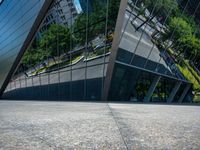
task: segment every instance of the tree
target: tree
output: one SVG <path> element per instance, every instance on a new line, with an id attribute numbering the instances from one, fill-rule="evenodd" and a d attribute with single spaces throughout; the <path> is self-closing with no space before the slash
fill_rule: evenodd
<path id="1" fill-rule="evenodd" d="M 57 24 L 52 24 L 49 28 L 42 36 L 37 42 L 36 38 L 31 45 L 27 50 L 23 57 L 22 62 L 25 66 L 32 67 L 41 62 L 49 58 L 50 57 L 54 57 L 59 56 L 64 53 L 68 53 L 66 52 L 70 51 L 70 44 L 73 43 L 74 40 L 73 35 L 72 37 L 69 29 Z"/>
<path id="2" fill-rule="evenodd" d="M 183 40 L 181 39 L 187 37 L 187 36 L 191 36 L 192 34 L 193 29 L 192 29 L 191 25 L 184 20 L 184 19 L 177 17 L 173 17 L 170 21 L 168 26 L 168 30 L 167 28 L 165 35 L 164 33 L 163 38 L 164 42 L 166 40 L 170 40 L 172 41 L 174 46 L 178 45 L 179 41 Z"/>
<path id="3" fill-rule="evenodd" d="M 178 5 L 176 1 L 172 0 L 144 0 L 145 8 L 146 10 L 146 8 L 150 11 L 150 15 L 149 16 L 140 26 L 136 28 L 136 31 L 140 29 L 142 26 L 151 21 L 156 17 L 160 17 L 164 18 L 161 20 L 165 20 L 165 19 L 168 15 L 170 12 L 172 17 L 179 9 L 178 10 Z M 172 11 L 169 11 L 170 10 Z"/>
<path id="4" fill-rule="evenodd" d="M 159 12 L 159 16 L 161 16 L 165 18 L 166 18 L 169 12 L 170 9 L 171 11 L 171 16 L 173 16 L 179 11 L 178 4 L 176 0 L 144 0 L 144 3 L 147 8 L 151 13 L 152 11 L 154 16 L 157 12 Z M 154 7 L 155 9 L 153 13 L 153 11 Z"/>
<path id="5" fill-rule="evenodd" d="M 57 24 L 52 24 L 42 35 L 37 44 L 33 43 L 29 49 L 25 54 L 23 59 L 23 63 L 29 65 L 27 64 L 31 64 L 31 66 L 33 66 L 50 57 L 56 57 L 73 49 L 74 45 L 84 45 L 86 41 L 86 30 L 87 32 L 87 41 L 94 39 L 97 35 L 106 33 L 105 32 L 106 27 L 107 7 L 107 2 L 109 2 L 108 7 L 108 26 L 107 30 L 114 30 L 118 13 L 119 3 L 120 5 L 120 0 L 108 0 L 110 1 L 104 0 L 100 1 L 96 0 L 93 0 L 92 4 L 92 8 L 91 12 L 88 13 L 90 14 L 83 13 L 78 16 L 75 21 L 73 25 L 69 28 L 67 28 L 61 25 Z"/>
<path id="6" fill-rule="evenodd" d="M 50 55 L 56 57 L 54 56 L 59 56 L 64 53 L 68 53 L 66 52 L 70 51 L 70 42 L 73 42 L 74 38 L 71 35 L 69 28 L 67 28 L 61 25 L 56 24 L 52 24 L 49 28 L 43 35 L 41 39 L 39 44 L 39 48 L 45 51 L 45 49 L 48 49 L 50 51 Z"/>
<path id="7" fill-rule="evenodd" d="M 108 25 L 111 30 L 114 30 L 116 23 L 117 18 L 120 4 L 120 0 L 109 0 L 109 4 L 108 11 L 109 16 Z"/>
<path id="8" fill-rule="evenodd" d="M 200 40 L 193 35 L 189 35 L 191 36 L 187 36 L 183 38 L 182 37 L 182 41 L 180 41 L 180 45 L 181 45 L 182 52 L 184 51 L 187 58 L 191 57 L 192 55 L 193 57 L 200 54 Z"/>
<path id="9" fill-rule="evenodd" d="M 46 59 L 50 56 L 50 51 L 46 50 L 41 50 L 43 49 L 37 48 L 29 47 L 25 53 L 22 60 L 22 64 L 27 67 L 30 68 L 28 67 L 32 67 L 39 63 L 40 63 Z"/>
<path id="10" fill-rule="evenodd" d="M 83 13 L 80 15 L 78 17 L 75 21 L 75 22 L 72 28 L 73 28 L 76 39 L 80 44 L 85 44 L 86 40 L 86 34 L 87 32 L 88 41 L 92 39 L 99 34 L 104 34 L 105 32 L 107 14 L 107 5 L 106 0 L 102 1 L 95 0 L 93 3 L 92 10 L 89 14 Z M 118 13 L 120 2 L 119 0 L 109 0 L 108 7 L 108 15 L 107 30 L 112 30 L 113 32 L 116 24 L 116 22 Z"/>
<path id="11" fill-rule="evenodd" d="M 76 19 L 74 24 L 72 28 L 73 28 L 75 37 L 78 42 L 82 45 L 85 44 L 86 40 L 86 35 L 87 33 L 88 42 L 90 39 L 88 38 L 91 38 L 102 31 L 104 29 L 105 31 L 105 21 L 104 21 L 106 17 L 105 5 L 101 2 L 95 1 L 93 3 L 92 12 L 88 14 L 87 13 L 83 13 L 79 15 L 77 19 Z M 100 7 L 101 6 L 103 7 Z"/>

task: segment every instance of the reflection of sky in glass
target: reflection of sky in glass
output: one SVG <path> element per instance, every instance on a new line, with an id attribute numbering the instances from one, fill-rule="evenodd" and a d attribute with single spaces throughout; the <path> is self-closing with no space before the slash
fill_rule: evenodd
<path id="1" fill-rule="evenodd" d="M 0 65 L 0 89 L 4 82 L 19 52 L 26 39 L 29 32 L 30 32 L 31 28 L 33 25 L 40 10 L 44 3 L 44 0 L 37 0 L 39 1 L 33 0 L 24 0 L 19 2 L 19 0 L 0 0 L 3 3 L 0 7 Z"/>
<path id="2" fill-rule="evenodd" d="M 74 0 L 75 5 L 77 9 L 78 13 L 81 13 L 82 11 L 79 0 Z"/>

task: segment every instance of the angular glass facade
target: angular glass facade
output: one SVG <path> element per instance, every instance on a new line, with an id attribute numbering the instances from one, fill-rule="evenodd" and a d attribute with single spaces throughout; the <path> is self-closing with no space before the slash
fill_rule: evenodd
<path id="1" fill-rule="evenodd" d="M 25 41 L 27 38 L 38 16 L 41 9 L 45 3 L 45 0 L 40 0 L 30 1 L 26 0 L 22 1 L 12 0 L 13 1 L 4 0 L 1 5 L 0 8 L 0 21 L 1 19 L 0 28 L 0 57 L 1 55 L 0 64 L 0 80 L 0 88 L 4 88 L 3 85 L 5 81 L 9 75 L 9 71 L 11 73 L 14 68 L 12 68 L 18 64 L 14 65 L 14 64 L 18 56 L 19 56 Z"/>
<path id="2" fill-rule="evenodd" d="M 14 93 L 21 96 L 23 95 L 24 99 L 33 97 L 29 94 L 25 95 L 20 93 L 26 93 L 27 90 L 32 91 L 35 99 L 41 99 L 44 97 L 48 99 L 69 100 L 101 100 L 103 93 L 104 81 L 108 65 L 117 17 L 120 4 L 120 0 L 108 0 L 100 1 L 96 0 L 84 2 L 84 8 L 86 9 L 80 11 L 82 5 L 82 1 L 78 4 L 73 0 L 65 1 L 67 0 L 55 0 L 52 5 L 42 23 L 32 43 L 27 50 L 23 57 L 20 65 L 7 89 L 7 93 L 11 95 L 17 89 L 22 92 Z M 60 5 L 67 6 L 68 11 L 65 11 Z"/>
<path id="3" fill-rule="evenodd" d="M 113 59 L 112 62 L 114 67 L 108 68 L 114 70 L 110 72 L 112 73 L 112 78 L 108 84 L 110 87 L 109 91 L 107 95 L 109 102 L 114 100 L 119 101 L 150 102 L 161 102 L 163 103 L 180 102 L 179 99 L 182 100 L 180 91 L 184 90 L 187 84 L 190 84 L 184 76 L 178 67 L 179 62 L 176 62 L 171 55 L 169 55 L 169 46 L 160 45 L 159 41 L 165 33 L 166 27 L 167 22 L 170 22 L 170 15 L 172 15 L 171 10 L 166 10 L 167 16 L 159 22 L 159 14 L 156 13 L 156 9 L 161 5 L 159 1 L 145 1 L 141 2 L 141 1 L 134 0 L 132 1 L 128 1 L 123 22 L 121 36 L 119 39 L 119 46 L 116 53 L 111 54 Z M 145 9 L 145 3 L 149 8 L 148 4 L 151 4 L 149 9 Z M 171 36 L 171 40 L 173 35 L 177 29 L 174 30 Z M 176 1 L 173 2 L 175 3 L 170 5 L 175 5 Z M 144 9 L 144 12 L 140 12 Z M 109 82 L 109 79 L 106 81 Z"/>
<path id="4" fill-rule="evenodd" d="M 176 53 L 173 43 L 176 27 L 170 35 L 171 39 L 163 40 L 168 32 L 168 25 L 171 19 L 174 14 L 174 10 L 167 9 L 164 13 L 158 6 L 164 5 L 158 1 L 123 0 L 58 0 L 48 1 L 36 0 L 29 3 L 25 1 L 18 3 L 5 1 L 0 7 L 1 14 L 0 18 L 2 20 L 0 31 L 1 35 L 0 39 L 1 57 L 0 62 L 2 62 L 0 74 L 1 78 L 1 86 L 7 84 L 5 80 L 9 73 L 12 77 L 4 93 L 3 98 L 26 99 L 67 100 L 90 100 L 144 102 L 153 102 L 172 103 L 191 102 L 191 94 L 192 92 L 191 83 L 181 69 L 182 61 L 175 58 L 170 52 Z M 32 42 L 26 40 L 30 33 Z M 177 2 L 172 0 L 173 6 L 176 7 Z M 48 7 L 48 11 L 45 11 L 44 6 Z M 36 30 L 32 31 L 33 26 Z M 160 43 L 161 38 L 164 42 Z M 4 14 L 8 14 L 6 18 Z M 13 73 L 17 66 L 17 70 Z M 28 45 L 25 48 L 24 44 Z M 38 24 L 37 28 L 35 24 Z M 8 67 L 3 66 L 8 65 Z"/>

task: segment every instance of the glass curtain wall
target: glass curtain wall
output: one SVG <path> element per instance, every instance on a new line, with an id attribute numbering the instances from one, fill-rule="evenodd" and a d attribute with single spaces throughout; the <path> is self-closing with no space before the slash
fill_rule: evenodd
<path id="1" fill-rule="evenodd" d="M 161 79 L 158 83 L 154 92 L 151 98 L 151 102 L 159 102 L 163 103 L 164 101 L 164 103 L 168 101 L 167 100 L 169 97 L 176 83 L 176 80 L 174 80 L 166 78 L 161 78 Z M 176 98 L 172 101 L 175 101 L 175 99 L 178 100 L 177 98 L 179 97 L 174 97 Z"/>
<path id="2" fill-rule="evenodd" d="M 47 14 L 36 35 L 23 57 L 18 69 L 13 77 L 6 90 L 5 96 L 10 97 L 14 95 L 23 98 L 66 100 L 100 100 L 103 93 L 104 79 L 105 77 L 110 54 L 116 22 L 120 0 L 106 0 L 102 1 L 96 0 L 85 0 L 83 6 L 83 2 L 72 0 L 55 0 Z"/>
<path id="3" fill-rule="evenodd" d="M 185 1 L 167 0 L 129 0 L 127 6 L 125 14 L 122 32 L 116 58 L 113 76 L 110 87 L 109 100 L 121 98 L 121 100 L 138 101 L 143 101 L 148 91 L 153 83 L 152 77 L 159 76 L 161 77 L 157 84 L 150 101 L 154 102 L 166 102 L 176 83 L 181 82 L 181 85 L 185 85 L 184 88 L 189 84 L 193 84 L 193 92 L 199 93 L 200 88 L 200 82 L 197 81 L 200 76 L 197 66 L 193 65 L 197 62 L 196 60 L 199 56 L 200 48 L 195 46 L 188 37 L 193 38 L 193 40 L 200 44 L 200 40 L 198 35 L 199 25 L 195 18 L 196 14 L 200 8 L 200 2 L 197 2 L 194 11 L 190 12 L 188 8 L 189 0 Z M 123 76 L 119 71 L 124 66 L 128 70 L 124 71 L 130 76 L 128 81 L 124 76 L 124 79 L 119 80 L 119 74 Z M 143 76 L 143 72 L 147 72 L 150 74 L 148 78 L 150 82 L 144 80 Z M 132 88 L 128 90 L 124 90 L 128 93 L 123 94 L 124 88 Z M 125 80 L 128 82 L 122 81 L 120 80 Z M 134 96 L 136 95 L 143 95 L 141 96 Z M 134 81 L 130 80 L 134 78 Z M 130 91 L 136 91 L 131 93 Z"/>
<path id="4" fill-rule="evenodd" d="M 21 49 L 36 19 L 40 10 L 44 4 L 45 0 L 36 0 L 32 1 L 26 0 L 3 0 L 0 6 L 0 60 L 0 88 L 2 88 L 2 86 L 16 59 L 16 58 L 20 52 Z M 14 86 L 18 87 L 23 86 L 23 85 L 16 83 L 16 85 L 12 83 L 11 89 Z"/>

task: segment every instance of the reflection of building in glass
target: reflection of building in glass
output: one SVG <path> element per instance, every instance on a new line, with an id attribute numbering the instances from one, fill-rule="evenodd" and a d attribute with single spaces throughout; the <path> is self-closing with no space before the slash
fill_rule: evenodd
<path id="1" fill-rule="evenodd" d="M 44 31 L 52 24 L 56 24 L 55 23 L 65 26 L 71 26 L 74 22 L 74 21 L 78 14 L 77 10 L 75 6 L 74 0 L 56 0 L 53 5 L 52 5 L 45 18 L 42 25 L 41 26 L 40 32 L 42 33 Z"/>
<path id="2" fill-rule="evenodd" d="M 16 37 L 4 43 L 5 38 L 0 37 L 0 49 L 4 48 L 5 54 L 0 50 L 1 57 L 0 62 L 5 66 L 9 64 L 8 68 L 0 67 L 1 82 L 0 87 L 3 98 L 26 99 L 70 100 L 89 100 L 147 102 L 155 102 L 174 103 L 191 102 L 192 89 L 191 82 L 187 80 L 178 67 L 178 63 L 163 46 L 155 42 L 152 36 L 156 31 L 160 37 L 159 33 L 164 33 L 165 25 L 160 23 L 156 17 L 150 21 L 146 21 L 146 25 L 142 26 L 140 30 L 135 30 L 143 24 L 151 12 L 146 10 L 147 16 L 139 16 L 134 5 L 139 5 L 132 3 L 127 3 L 127 0 L 105 0 L 100 2 L 94 0 L 80 1 L 83 12 L 78 14 L 71 0 L 47 0 L 43 3 L 38 4 L 40 7 L 30 12 L 29 16 L 23 17 L 19 13 L 19 18 L 24 18 L 23 22 L 27 21 L 31 13 L 36 14 L 35 18 L 28 25 L 24 26 L 17 20 L 15 20 L 21 28 L 28 27 L 27 32 L 22 38 Z M 6 13 L 1 13 L 0 18 L 9 27 L 13 25 L 13 22 L 7 22 L 3 19 Z M 25 9 L 29 9 L 35 4 L 25 5 L 22 3 L 18 8 Z M 6 28 L 0 28 L 0 35 L 7 36 L 5 32 Z M 42 32 L 41 37 L 35 40 L 35 35 Z M 15 45 L 6 46 L 14 40 L 16 41 Z M 22 44 L 17 48 L 13 48 L 18 44 Z M 1 4 L 4 8 L 8 5 Z M 14 15 L 8 13 L 8 17 Z M 18 31 L 16 27 L 13 32 Z M 91 11 L 86 11 L 88 7 Z M 14 0 L 13 3 L 18 1 Z"/>
<path id="3" fill-rule="evenodd" d="M 100 4 L 101 5 L 105 4 L 104 5 L 106 4 L 106 0 L 100 0 L 102 1 L 96 0 L 79 0 L 81 7 L 81 8 L 83 12 L 87 12 L 91 13 L 94 9 L 96 3 Z"/>
<path id="4" fill-rule="evenodd" d="M 92 1 L 94 0 L 79 0 L 81 7 L 81 8 L 83 12 L 88 12 L 86 11 L 91 12 L 92 10 Z M 88 2 L 88 6 L 87 4 Z"/>

